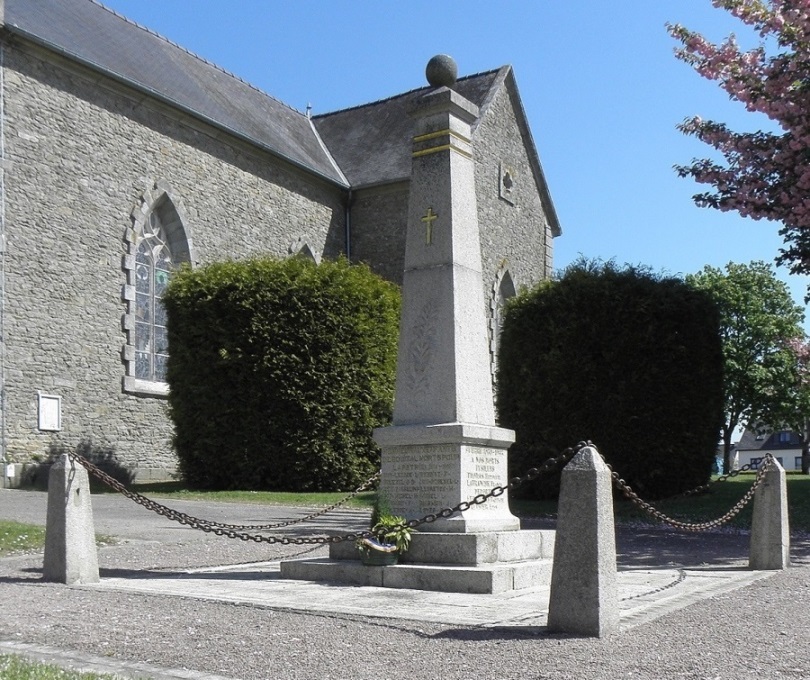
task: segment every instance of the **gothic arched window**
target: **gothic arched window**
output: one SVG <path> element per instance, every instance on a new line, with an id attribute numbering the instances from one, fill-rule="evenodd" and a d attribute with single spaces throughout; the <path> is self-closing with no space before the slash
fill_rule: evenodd
<path id="1" fill-rule="evenodd" d="M 174 267 L 172 257 L 162 223 L 156 211 L 149 215 L 148 224 L 137 247 L 135 277 L 136 298 L 135 303 L 135 378 L 157 382 L 165 382 L 168 345 L 166 326 L 166 312 L 161 300 Z"/>
<path id="2" fill-rule="evenodd" d="M 167 317 L 162 298 L 173 272 L 182 263 L 194 263 L 193 248 L 183 214 L 182 205 L 172 197 L 170 187 L 158 182 L 153 190 L 145 193 L 140 204 L 133 211 L 133 228 L 126 231 L 127 254 L 123 257 L 127 280 L 123 296 L 127 306 L 124 323 L 127 338 L 123 350 L 125 369 L 124 390 L 132 393 L 153 396 L 167 395 L 166 371 L 168 356 Z"/>

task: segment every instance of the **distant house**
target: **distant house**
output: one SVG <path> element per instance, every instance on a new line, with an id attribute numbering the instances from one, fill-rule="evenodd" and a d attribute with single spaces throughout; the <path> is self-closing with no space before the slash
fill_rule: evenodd
<path id="1" fill-rule="evenodd" d="M 731 465 L 732 469 L 738 469 L 750 463 L 755 470 L 768 452 L 787 470 L 801 470 L 802 450 L 802 442 L 798 433 L 790 430 L 779 430 L 759 434 L 755 431 L 746 429 L 738 444 L 732 451 Z"/>

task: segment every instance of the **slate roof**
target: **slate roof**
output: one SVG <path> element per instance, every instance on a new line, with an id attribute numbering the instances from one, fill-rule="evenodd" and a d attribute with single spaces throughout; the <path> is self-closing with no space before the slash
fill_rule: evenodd
<path id="1" fill-rule="evenodd" d="M 3 23 L 7 30 L 126 83 L 290 161 L 342 186 L 346 186 L 346 181 L 319 140 L 308 117 L 273 98 L 235 76 L 92 0 L 5 0 Z"/>
<path id="2" fill-rule="evenodd" d="M 802 449 L 801 441 L 798 433 L 791 431 L 789 433 L 789 440 L 785 442 L 780 441 L 780 431 L 776 431 L 759 435 L 754 431 L 746 429 L 736 447 L 737 450 L 752 451 L 764 451 L 775 452 L 781 450 L 785 450 Z"/>
<path id="3" fill-rule="evenodd" d="M 313 116 L 313 121 L 319 133 L 353 187 L 362 187 L 408 179 L 410 175 L 413 122 L 407 112 L 411 103 L 431 89 L 427 86 L 388 99 L 331 113 Z M 459 79 L 453 89 L 480 108 L 485 108 L 501 69 Z"/>
<path id="4" fill-rule="evenodd" d="M 392 98 L 312 118 L 286 105 L 235 76 L 148 29 L 112 11 L 95 0 L 0 0 L 0 19 L 5 30 L 111 77 L 343 187 L 366 187 L 410 178 L 412 121 L 406 113 L 409 103 L 429 90 L 428 86 Z M 488 104 L 507 80 L 517 95 L 517 86 L 510 66 L 460 79 L 453 88 L 480 108 L 479 120 L 485 115 Z M 558 221 L 518 95 L 518 123 L 525 137 L 535 176 L 554 235 L 561 234 Z"/>
<path id="5" fill-rule="evenodd" d="M 430 88 L 426 86 L 391 98 L 331 113 L 314 116 L 313 121 L 320 135 L 353 188 L 361 188 L 409 179 L 412 161 L 411 157 L 413 124 L 407 112 L 412 101 L 428 92 Z M 506 86 L 507 81 L 517 97 L 516 121 L 522 132 L 537 186 L 554 236 L 561 235 L 559 222 L 519 96 L 511 66 L 504 66 L 495 70 L 460 78 L 452 88 L 479 108 L 479 119 L 472 124 L 473 134 L 499 89 Z"/>

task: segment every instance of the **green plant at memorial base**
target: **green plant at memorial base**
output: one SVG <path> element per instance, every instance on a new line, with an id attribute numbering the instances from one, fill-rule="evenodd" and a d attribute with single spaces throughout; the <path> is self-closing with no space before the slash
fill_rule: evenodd
<path id="1" fill-rule="evenodd" d="M 409 549 L 413 531 L 407 524 L 407 520 L 403 517 L 385 513 L 377 516 L 373 521 L 371 531 L 375 538 L 362 538 L 355 542 L 364 564 L 379 565 L 395 564 L 398 560 L 398 556 Z"/>
<path id="2" fill-rule="evenodd" d="M 408 526 L 406 518 L 399 516 L 385 515 L 380 518 L 377 524 L 372 527 L 372 531 L 378 538 L 381 543 L 388 545 L 394 545 L 399 552 L 403 553 L 408 550 L 412 536 L 412 529 Z"/>

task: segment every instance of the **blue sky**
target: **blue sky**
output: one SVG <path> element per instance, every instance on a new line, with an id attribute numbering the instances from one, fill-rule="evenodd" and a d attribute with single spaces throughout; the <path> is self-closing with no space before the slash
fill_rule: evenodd
<path id="1" fill-rule="evenodd" d="M 735 31 L 744 47 L 757 42 L 741 23 L 706 0 L 623 0 L 619 3 L 596 0 L 413 0 L 395 2 L 359 0 L 104 0 L 106 5 L 245 79 L 286 104 L 303 111 L 310 104 L 316 114 L 377 100 L 425 85 L 424 67 L 430 57 L 441 52 L 454 56 L 462 76 L 512 64 L 563 231 L 555 243 L 555 267 L 563 267 L 579 256 L 647 265 L 660 272 L 683 274 L 699 271 L 706 264 L 722 267 L 728 262 L 773 261 L 781 245 L 777 223 L 759 222 L 694 206 L 691 197 L 700 187 L 675 175 L 672 166 L 706 154 L 706 147 L 676 131 L 675 125 L 691 114 L 724 121 L 736 130 L 754 130 L 769 122 L 748 112 L 673 56 L 674 42 L 665 31 L 665 22 L 682 23 L 716 41 Z M 796 303 L 801 305 L 810 278 L 789 275 L 785 268 L 777 268 L 777 276 L 788 283 Z"/>

